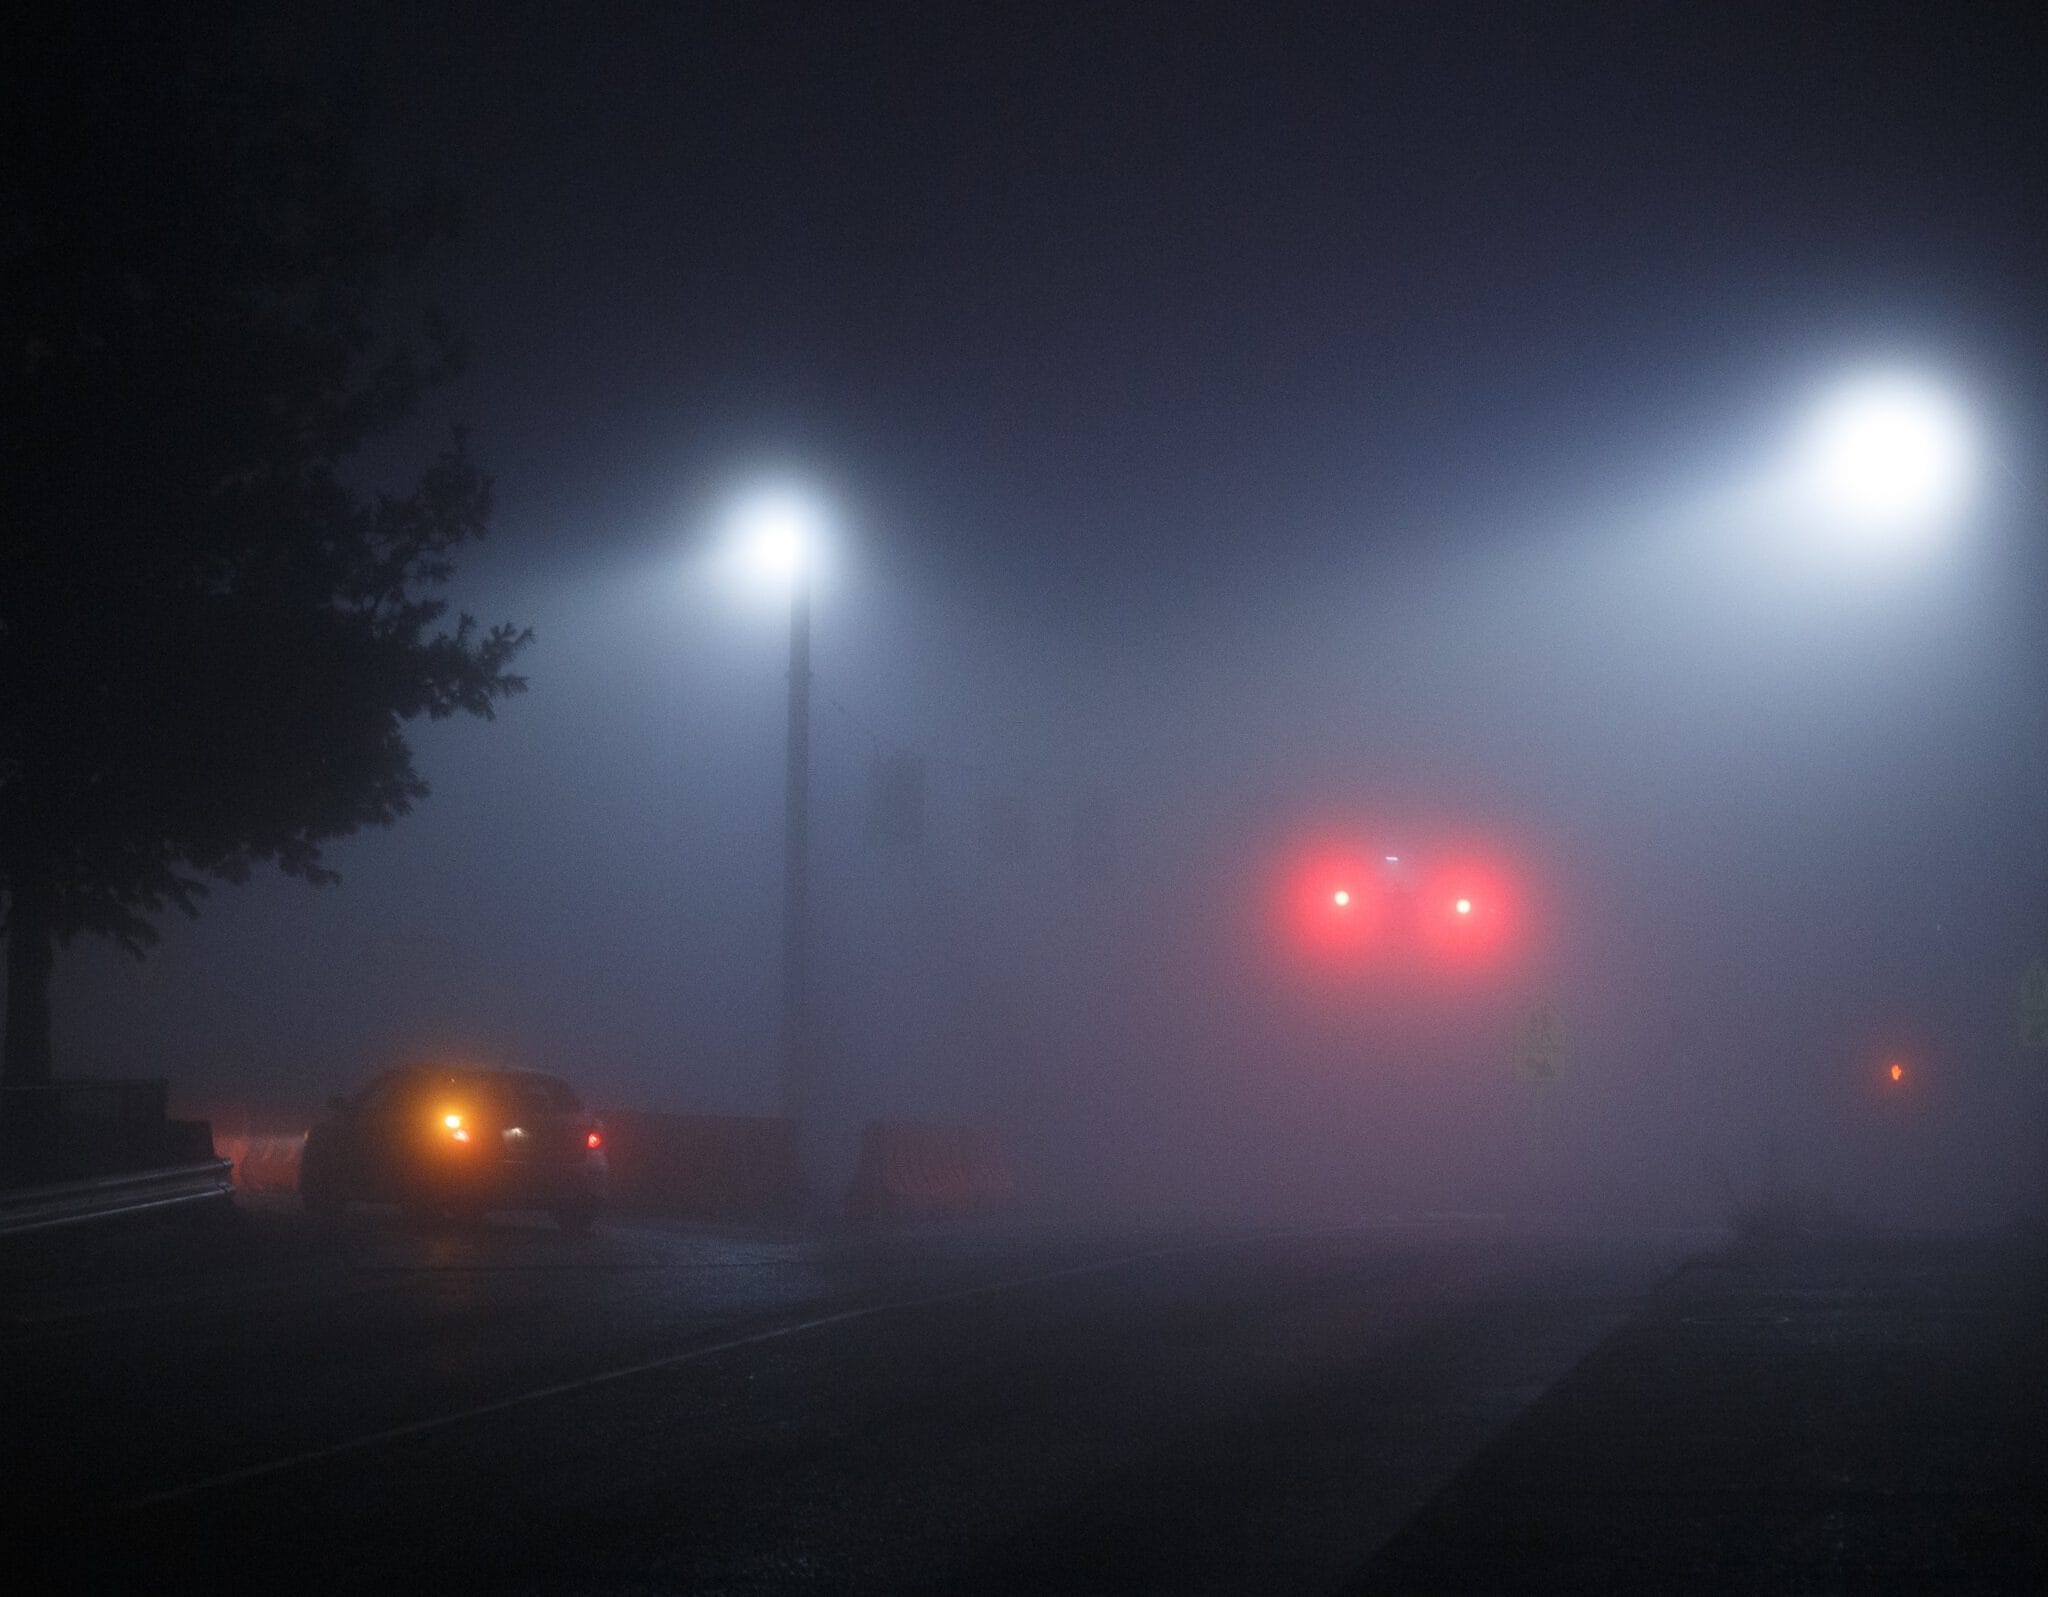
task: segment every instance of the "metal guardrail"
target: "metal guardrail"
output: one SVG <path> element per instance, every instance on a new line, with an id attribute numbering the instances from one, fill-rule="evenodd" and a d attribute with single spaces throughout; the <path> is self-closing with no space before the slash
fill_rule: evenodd
<path id="1" fill-rule="evenodd" d="M 231 1200 L 232 1161 L 217 1158 L 164 1168 L 14 1190 L 0 1189 L 0 1237 L 189 1203 Z"/>

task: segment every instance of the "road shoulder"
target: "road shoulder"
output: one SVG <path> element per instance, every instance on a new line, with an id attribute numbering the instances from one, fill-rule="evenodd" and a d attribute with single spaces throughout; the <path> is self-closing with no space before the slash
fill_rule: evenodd
<path id="1" fill-rule="evenodd" d="M 1471 1462 L 1371 1563 L 1358 1590 L 1369 1593 L 1971 1591 L 2048 1591 L 2048 1449 L 2048 1279 L 2040 1239 L 2006 1235 L 1968 1239 L 1841 1237 L 1732 1247 L 1683 1268 L 1648 1304 Z"/>

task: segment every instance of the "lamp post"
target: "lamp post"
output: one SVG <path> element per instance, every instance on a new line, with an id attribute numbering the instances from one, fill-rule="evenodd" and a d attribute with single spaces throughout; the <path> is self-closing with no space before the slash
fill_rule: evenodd
<path id="1" fill-rule="evenodd" d="M 782 1105 L 785 1116 L 801 1120 L 810 1105 L 814 1071 L 808 989 L 808 825 L 811 622 L 811 562 L 799 559 L 791 579 L 785 815 L 785 866 L 783 926 Z"/>
<path id="2" fill-rule="evenodd" d="M 791 491 L 777 490 L 757 495 L 742 505 L 738 519 L 742 553 L 765 577 L 787 585 L 789 597 L 789 650 L 786 747 L 780 1091 L 782 1113 L 791 1119 L 803 1120 L 812 1105 L 815 1085 L 815 1055 L 809 985 L 808 828 L 812 582 L 818 554 L 819 513 L 813 500 Z"/>

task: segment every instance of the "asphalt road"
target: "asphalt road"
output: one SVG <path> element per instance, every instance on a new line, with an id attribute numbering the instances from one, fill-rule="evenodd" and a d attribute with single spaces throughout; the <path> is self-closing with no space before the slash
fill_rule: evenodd
<path id="1" fill-rule="evenodd" d="M 0 1277 L 0 1398 L 10 1508 L 41 1529 L 20 1546 L 39 1585 L 108 1591 L 222 1580 L 259 1590 L 1215 1592 L 1339 1590 L 1464 1462 L 1620 1322 L 1705 1237 L 1447 1217 L 1271 1233 L 1190 1227 L 1042 1228 L 803 1237 L 622 1224 L 579 1242 L 535 1222 L 419 1227 L 367 1216 L 328 1236 L 283 1213 L 256 1213 L 210 1229 L 145 1227 L 11 1257 Z"/>

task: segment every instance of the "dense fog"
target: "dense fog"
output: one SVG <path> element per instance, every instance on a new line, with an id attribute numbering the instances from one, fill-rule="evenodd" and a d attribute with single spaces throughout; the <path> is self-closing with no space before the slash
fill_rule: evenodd
<path id="1" fill-rule="evenodd" d="M 993 1121 L 1011 1138 L 1037 1202 L 1270 1215 L 1521 1208 L 1711 1223 L 1780 1188 L 1856 1215 L 1945 1223 L 2012 1212 L 2037 1183 L 2043 1067 L 2016 1045 L 2016 994 L 2043 908 L 2037 537 L 2041 513 L 2031 256 L 1986 149 L 2027 119 L 2024 96 L 1973 57 L 1983 117 L 1913 164 L 1914 124 L 1839 121 L 1884 75 L 1862 67 L 1803 107 L 1802 40 L 1752 90 L 1616 160 L 1601 118 L 1684 85 L 1683 50 L 1627 73 L 1545 38 L 1551 92 L 1504 69 L 1519 48 L 1505 8 L 1468 55 L 1408 33 L 1322 58 L 1326 97 L 1233 38 L 1115 37 L 1089 65 L 1021 36 L 939 69 L 912 48 L 771 13 L 692 31 L 645 14 L 555 54 L 534 26 L 382 19 L 353 49 L 275 46 L 284 64 L 349 93 L 387 170 L 434 169 L 466 193 L 470 231 L 430 281 L 474 342 L 471 370 L 368 477 L 459 416 L 499 480 L 497 530 L 456 584 L 461 608 L 534 626 L 530 688 L 494 721 L 417 727 L 431 798 L 399 826 L 333 848 L 342 884 L 223 887 L 144 962 L 80 941 L 59 958 L 58 1071 L 165 1074 L 185 1108 L 291 1125 L 388 1062 L 445 1056 L 558 1070 L 599 1107 L 776 1111 L 787 629 L 784 594 L 725 560 L 732 496 L 767 478 L 815 492 L 830 541 L 815 587 L 811 896 L 821 1182 L 843 1173 L 854 1125 L 876 1114 Z M 1806 408 L 1834 381 L 1873 369 L 1917 372 L 1957 393 L 1983 440 L 1969 501 L 1926 537 L 1845 541 L 1776 480 Z M 875 840 L 876 763 L 910 754 L 925 784 L 916 841 Z M 1086 73 L 1132 75 L 1125 97 L 1033 94 Z M 1532 1071 L 1525 1036 L 1541 1005 L 1560 1044 Z M 1432 921 L 1469 892 L 1480 937 Z"/>

